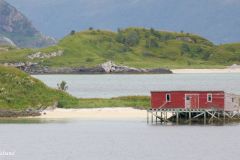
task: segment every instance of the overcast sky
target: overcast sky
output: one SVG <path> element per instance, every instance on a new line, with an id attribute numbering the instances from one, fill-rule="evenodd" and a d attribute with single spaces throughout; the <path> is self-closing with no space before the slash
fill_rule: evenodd
<path id="1" fill-rule="evenodd" d="M 240 0 L 7 0 L 27 16 L 40 31 L 54 37 L 60 38 L 69 33 L 72 29 L 77 30 L 81 30 L 86 29 L 91 26 L 95 28 L 115 30 L 120 27 L 121 28 L 130 26 L 151 27 L 158 29 L 176 31 L 185 30 L 183 31 L 199 34 L 217 43 L 233 42 L 240 41 Z"/>

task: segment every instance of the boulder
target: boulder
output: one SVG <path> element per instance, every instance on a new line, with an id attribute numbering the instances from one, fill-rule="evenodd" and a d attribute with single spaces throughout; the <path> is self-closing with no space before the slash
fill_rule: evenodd
<path id="1" fill-rule="evenodd" d="M 230 69 L 240 69 L 240 65 L 234 64 L 233 65 L 228 67 Z"/>
<path id="2" fill-rule="evenodd" d="M 177 40 L 188 42 L 194 42 L 194 40 L 189 37 L 177 37 L 176 40 Z"/>
<path id="3" fill-rule="evenodd" d="M 102 68 L 105 72 L 106 73 L 137 73 L 146 72 L 148 71 L 144 69 L 140 69 L 126 66 L 118 65 L 117 65 L 111 61 L 109 61 L 107 62 L 102 64 L 101 66 Z"/>

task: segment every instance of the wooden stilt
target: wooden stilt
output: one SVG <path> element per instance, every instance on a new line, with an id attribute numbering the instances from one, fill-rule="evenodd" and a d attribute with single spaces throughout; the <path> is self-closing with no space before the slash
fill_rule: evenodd
<path id="1" fill-rule="evenodd" d="M 190 125 L 192 121 L 191 114 L 191 109 L 189 109 L 189 121 Z"/>
<path id="2" fill-rule="evenodd" d="M 207 116 L 206 118 L 207 114 L 204 110 L 203 113 L 204 111 L 204 124 L 205 126 L 207 121 L 206 120 Z"/>
<path id="3" fill-rule="evenodd" d="M 151 122 L 153 125 L 153 110 L 151 110 Z"/>
<path id="4" fill-rule="evenodd" d="M 158 117 L 158 111 L 156 109 L 156 116 L 155 121 L 156 119 L 156 125 L 157 123 L 158 119 L 157 121 Z"/>
<path id="5" fill-rule="evenodd" d="M 167 111 L 165 111 L 165 123 L 167 123 Z"/>
<path id="6" fill-rule="evenodd" d="M 176 121 L 178 125 L 179 123 L 179 113 L 180 112 L 176 111 Z"/>
<path id="7" fill-rule="evenodd" d="M 163 115 L 162 110 L 160 114 L 161 114 L 161 124 L 163 121 Z"/>
<path id="8" fill-rule="evenodd" d="M 226 116 L 225 111 L 223 111 L 223 118 L 225 124 Z"/>
<path id="9" fill-rule="evenodd" d="M 240 111 L 238 109 L 238 119 L 240 119 Z"/>

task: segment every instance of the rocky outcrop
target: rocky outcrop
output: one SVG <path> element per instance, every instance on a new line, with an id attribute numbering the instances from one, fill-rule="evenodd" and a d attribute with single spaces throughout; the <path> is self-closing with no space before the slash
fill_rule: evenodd
<path id="1" fill-rule="evenodd" d="M 0 110 L 0 117 L 26 117 L 30 116 L 32 117 L 39 116 L 41 115 L 41 111 L 43 110 L 37 110 L 29 109 L 27 110 L 21 111 L 5 110 Z"/>
<path id="2" fill-rule="evenodd" d="M 126 66 L 118 65 L 117 65 L 111 61 L 109 61 L 107 62 L 102 64 L 101 67 L 104 71 L 104 72 L 109 73 L 117 73 L 128 72 L 128 73 L 132 72 L 134 73 L 147 72 L 147 70 L 145 69 L 140 69 Z"/>
<path id="3" fill-rule="evenodd" d="M 240 65 L 234 64 L 233 65 L 228 67 L 230 69 L 240 69 Z"/>
<path id="4" fill-rule="evenodd" d="M 162 68 L 150 69 L 135 68 L 121 65 L 117 65 L 113 62 L 112 61 L 108 61 L 108 62 L 102 64 L 101 67 L 104 71 L 106 73 L 160 73 L 164 74 L 164 73 L 168 74 L 173 73 L 170 70 Z"/>
<path id="5" fill-rule="evenodd" d="M 61 50 L 57 50 L 59 51 L 48 53 L 38 52 L 27 56 L 27 58 L 32 59 L 30 60 L 37 59 L 45 59 L 46 58 L 47 59 L 59 56 L 62 56 L 63 55 L 63 51 Z"/>
<path id="6" fill-rule="evenodd" d="M 177 37 L 176 40 L 177 40 L 188 42 L 194 42 L 194 40 L 189 37 Z"/>
<path id="7" fill-rule="evenodd" d="M 56 40 L 50 37 L 44 35 L 39 32 L 25 16 L 14 7 L 10 5 L 10 4 L 3 0 L 0 0 L 0 34 L 12 40 L 17 46 L 26 48 L 30 48 L 43 47 L 55 44 Z"/>
<path id="8" fill-rule="evenodd" d="M 88 67 L 90 68 L 82 67 L 71 67 L 73 68 L 67 67 L 60 67 L 56 68 L 44 66 L 42 66 L 36 63 L 29 62 L 23 63 L 24 62 L 14 63 L 4 63 L 5 66 L 10 66 L 18 68 L 30 74 L 115 74 L 119 73 L 130 74 L 135 74 L 139 73 L 139 74 L 143 73 L 162 74 L 171 74 L 172 72 L 171 70 L 163 68 L 147 69 L 142 69 L 129 67 L 127 66 L 117 65 L 111 61 L 102 64 L 95 67 Z"/>

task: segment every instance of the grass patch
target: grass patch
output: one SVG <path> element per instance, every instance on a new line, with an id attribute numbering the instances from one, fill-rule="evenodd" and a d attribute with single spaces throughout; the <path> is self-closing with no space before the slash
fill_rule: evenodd
<path id="1" fill-rule="evenodd" d="M 0 65 L 0 109 L 15 110 L 23 110 L 31 108 L 34 109 L 45 108 L 49 106 L 54 106 L 52 105 L 57 104 L 61 101 L 66 102 L 62 104 L 62 107 L 75 107 L 78 103 L 78 99 L 64 92 L 54 89 L 48 87 L 40 81 L 17 69 L 9 67 L 5 67 Z"/>
<path id="2" fill-rule="evenodd" d="M 125 97 L 120 97 L 104 99 L 102 98 L 97 98 L 79 99 L 79 103 L 77 107 L 75 108 L 95 108 L 112 107 L 133 107 L 139 109 L 146 109 L 150 107 L 150 97 L 144 96 L 127 96 Z"/>

